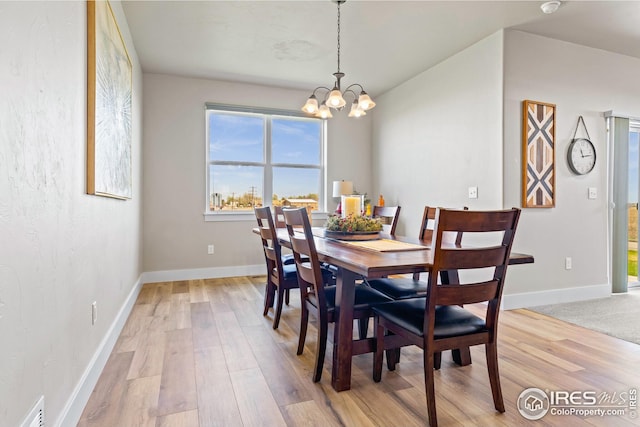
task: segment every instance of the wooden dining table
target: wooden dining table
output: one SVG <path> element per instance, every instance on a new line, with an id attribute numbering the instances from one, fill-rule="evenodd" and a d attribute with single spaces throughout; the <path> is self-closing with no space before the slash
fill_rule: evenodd
<path id="1" fill-rule="evenodd" d="M 409 237 L 384 235 L 380 238 L 390 241 L 406 244 L 404 249 L 375 250 L 359 247 L 348 242 L 326 237 L 324 228 L 313 227 L 313 233 L 319 260 L 337 267 L 336 282 L 336 309 L 338 316 L 334 326 L 333 360 L 331 384 L 336 391 L 350 390 L 352 356 L 375 351 L 375 338 L 369 338 L 354 340 L 353 333 L 353 313 L 356 281 L 365 278 L 375 278 L 398 274 L 429 272 L 433 264 L 433 253 L 430 249 L 431 242 Z M 534 259 L 532 255 L 521 254 L 511 252 L 510 265 L 533 263 Z M 465 348 L 453 354 L 455 362 L 462 365 L 471 363 L 469 349 Z M 277 229 L 278 239 L 282 246 L 290 247 L 288 232 L 284 229 Z M 457 272 L 451 271 L 440 279 L 445 283 L 458 283 Z M 253 232 L 258 232 L 257 227 Z"/>

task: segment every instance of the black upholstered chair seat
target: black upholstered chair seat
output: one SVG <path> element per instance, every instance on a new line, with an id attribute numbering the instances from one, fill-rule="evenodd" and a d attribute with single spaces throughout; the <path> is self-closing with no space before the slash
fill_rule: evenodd
<path id="1" fill-rule="evenodd" d="M 386 303 L 394 300 L 381 293 L 364 285 L 356 285 L 355 290 L 355 297 L 354 310 L 369 308 L 371 305 Z M 329 310 L 335 309 L 336 286 L 326 286 L 324 290 L 327 306 Z M 317 307 L 317 301 L 315 296 L 310 295 L 310 301 Z"/>
<path id="2" fill-rule="evenodd" d="M 485 321 L 459 306 L 437 306 L 435 310 L 435 315 L 434 338 L 437 339 L 470 334 L 481 332 L 487 330 Z M 381 315 L 405 329 L 417 335 L 424 335 L 423 326 L 424 328 L 425 298 L 414 298 L 410 299 L 383 304 L 373 307 L 373 310 L 376 315 Z"/>
<path id="3" fill-rule="evenodd" d="M 372 288 L 381 292 L 395 300 L 415 297 L 416 295 L 425 294 L 427 290 L 427 283 L 409 278 L 379 278 L 375 279 L 368 279 L 367 282 Z"/>
<path id="4" fill-rule="evenodd" d="M 287 265 L 283 265 L 283 271 L 284 275 L 283 279 L 286 280 L 297 280 L 297 273 L 295 264 L 285 264 Z"/>
<path id="5" fill-rule="evenodd" d="M 295 260 L 293 254 L 289 253 L 291 254 L 283 254 L 281 257 L 283 266 L 284 265 L 295 264 Z M 304 257 L 303 256 L 303 261 L 308 261 L 308 258 Z"/>

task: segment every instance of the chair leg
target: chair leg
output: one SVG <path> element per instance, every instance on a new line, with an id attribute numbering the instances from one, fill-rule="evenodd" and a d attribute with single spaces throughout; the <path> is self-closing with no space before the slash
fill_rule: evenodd
<path id="1" fill-rule="evenodd" d="M 394 371 L 396 367 L 396 364 L 399 363 L 400 355 L 400 348 L 396 348 L 394 349 L 389 349 L 385 351 L 385 353 L 387 360 L 387 367 L 389 371 Z"/>
<path id="2" fill-rule="evenodd" d="M 306 340 L 306 336 L 308 323 L 309 312 L 306 306 L 305 301 L 302 301 L 301 308 L 301 320 L 299 336 L 299 340 L 297 352 L 297 355 L 301 355 L 303 353 L 304 345 Z"/>
<path id="3" fill-rule="evenodd" d="M 434 384 L 434 354 L 428 350 L 425 345 L 424 352 L 424 365 L 425 385 L 426 399 L 429 423 L 430 427 L 437 427 L 437 421 L 436 408 Z"/>
<path id="4" fill-rule="evenodd" d="M 273 300 L 275 292 L 276 291 L 268 279 L 265 288 L 264 308 L 263 312 L 263 316 L 266 316 L 268 312 L 269 308 L 273 306 Z"/>
<path id="5" fill-rule="evenodd" d="M 285 296 L 285 304 L 288 305 L 290 304 L 290 289 L 286 289 Z"/>
<path id="6" fill-rule="evenodd" d="M 485 348 L 489 378 L 491 387 L 494 404 L 496 410 L 502 413 L 505 412 L 504 402 L 501 389 L 498 365 L 497 343 L 487 343 Z"/>
<path id="7" fill-rule="evenodd" d="M 323 368 L 326 349 L 328 328 L 328 322 L 320 318 L 322 317 L 318 315 L 318 323 L 317 327 L 318 331 L 317 346 L 315 366 L 313 380 L 313 382 L 319 382 L 321 378 Z"/>
<path id="8" fill-rule="evenodd" d="M 439 370 L 441 367 L 441 359 L 442 353 L 440 352 L 435 352 L 434 355 L 434 368 L 435 370 Z"/>
<path id="9" fill-rule="evenodd" d="M 376 351 L 374 352 L 373 371 L 373 378 L 374 382 L 380 382 L 381 378 L 381 374 L 383 361 L 384 343 L 384 339 L 385 331 L 384 327 L 378 323 L 377 318 L 375 318 L 374 323 L 374 331 L 376 339 Z"/>
<path id="10" fill-rule="evenodd" d="M 283 302 L 285 293 L 285 291 L 282 286 L 278 286 L 277 293 L 277 302 L 275 315 L 273 321 L 273 329 L 277 329 L 278 328 L 281 315 L 283 306 Z"/>
<path id="11" fill-rule="evenodd" d="M 359 339 L 364 339 L 367 337 L 369 321 L 369 318 L 362 318 L 358 320 Z"/>

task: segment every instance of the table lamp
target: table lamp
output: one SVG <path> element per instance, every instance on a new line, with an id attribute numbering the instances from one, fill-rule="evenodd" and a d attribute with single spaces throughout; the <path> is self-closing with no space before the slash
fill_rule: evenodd
<path id="1" fill-rule="evenodd" d="M 353 194 L 353 183 L 350 181 L 340 180 L 342 181 L 333 181 L 333 198 L 338 198 L 338 205 L 336 209 L 336 214 L 340 214 L 342 210 L 341 205 L 341 196 L 345 195 L 349 195 Z"/>

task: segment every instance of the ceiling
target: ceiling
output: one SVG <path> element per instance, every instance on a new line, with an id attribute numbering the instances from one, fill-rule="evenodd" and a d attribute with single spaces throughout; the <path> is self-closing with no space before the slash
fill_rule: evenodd
<path id="1" fill-rule="evenodd" d="M 273 86 L 313 90 L 317 86 L 333 85 L 333 74 L 337 68 L 337 6 L 329 0 L 247 1 L 126 1 L 122 3 L 143 72 L 263 84 Z M 502 28 L 511 28 L 640 58 L 640 1 L 565 1 L 556 13 L 547 16 L 540 9 L 541 1 L 414 1 L 350 0 L 341 6 L 341 71 L 346 74 L 342 84 L 361 83 L 372 96 L 383 93 Z"/>

